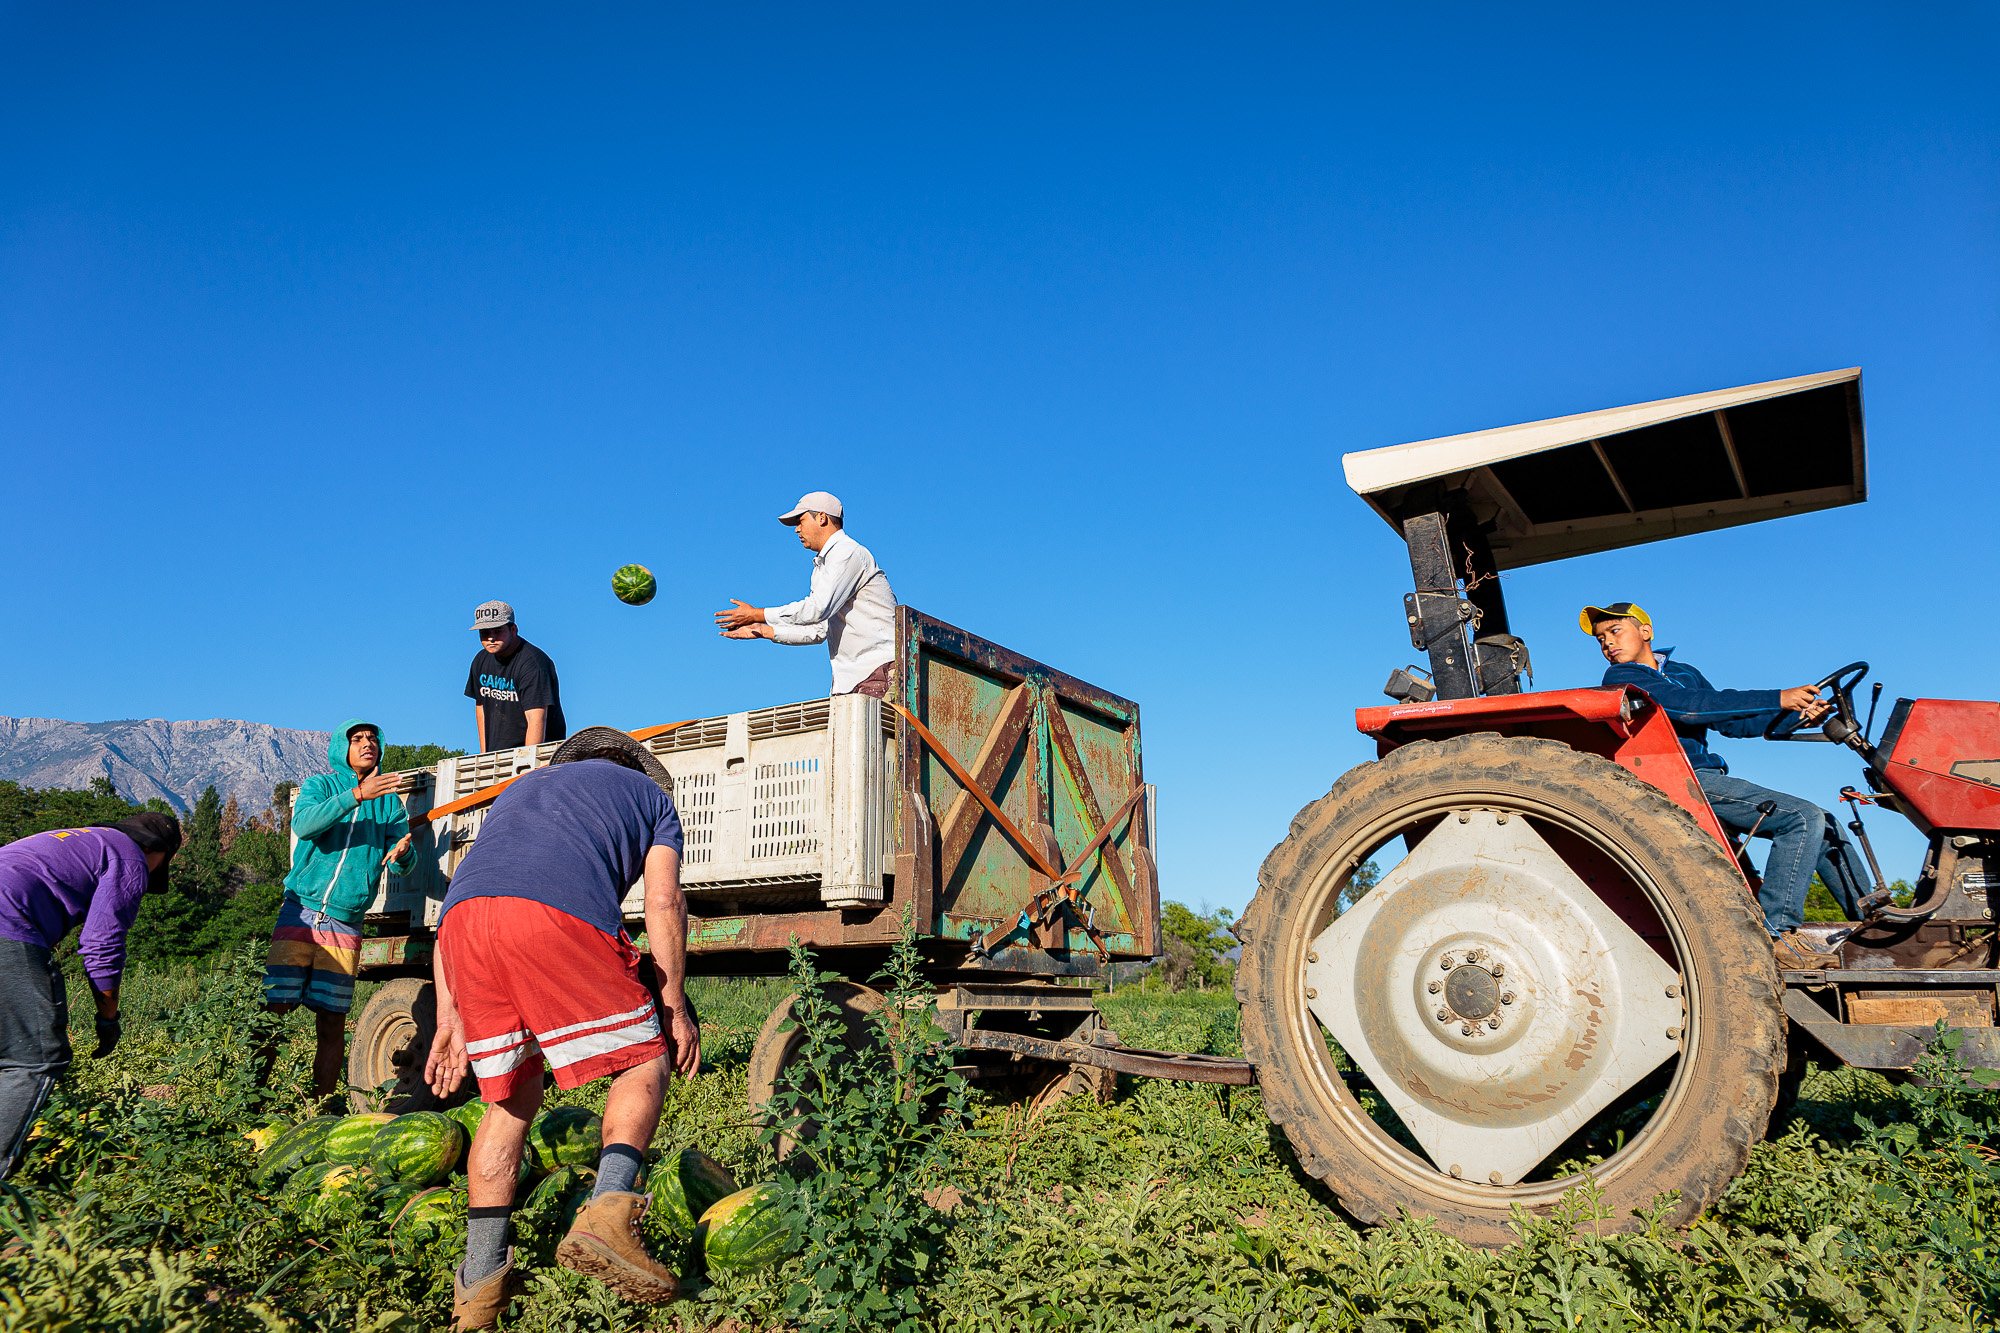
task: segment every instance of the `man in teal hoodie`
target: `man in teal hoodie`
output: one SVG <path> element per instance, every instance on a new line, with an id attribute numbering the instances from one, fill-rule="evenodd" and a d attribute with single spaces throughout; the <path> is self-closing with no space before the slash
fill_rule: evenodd
<path id="1" fill-rule="evenodd" d="M 379 771 L 382 747 L 377 725 L 351 718 L 329 737 L 328 757 L 333 773 L 307 778 L 295 800 L 291 824 L 296 843 L 262 983 L 268 1010 L 282 1015 L 302 1004 L 315 1015 L 314 1097 L 329 1098 L 337 1091 L 345 1058 L 345 1025 L 358 966 L 362 924 L 386 860 L 392 873 L 405 874 L 413 864 L 406 808 L 395 790 L 399 779 Z M 263 1078 L 268 1080 L 276 1052 L 274 1044 L 263 1054 Z"/>

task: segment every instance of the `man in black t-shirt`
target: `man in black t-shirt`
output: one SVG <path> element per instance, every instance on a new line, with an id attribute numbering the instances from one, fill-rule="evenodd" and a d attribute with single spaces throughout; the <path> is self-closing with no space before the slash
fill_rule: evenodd
<path id="1" fill-rule="evenodd" d="M 548 655 L 518 634 L 511 605 L 498 600 L 485 602 L 476 608 L 473 629 L 480 636 L 481 648 L 472 661 L 464 694 L 474 701 L 479 750 L 484 752 L 565 739 L 567 735 L 556 668 Z"/>

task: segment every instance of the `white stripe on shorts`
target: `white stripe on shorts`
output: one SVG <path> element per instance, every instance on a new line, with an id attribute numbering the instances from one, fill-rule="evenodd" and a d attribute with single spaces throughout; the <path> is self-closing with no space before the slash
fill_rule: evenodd
<path id="1" fill-rule="evenodd" d="M 604 1027 L 608 1025 L 627 1022 L 648 1013 L 654 1008 L 651 999 L 632 1010 L 536 1033 L 537 1039 L 546 1045 L 553 1040 L 588 1029 Z"/>
<path id="2" fill-rule="evenodd" d="M 493 1078 L 507 1073 L 519 1067 L 536 1049 L 531 1040 L 497 1055 L 473 1058 L 470 1063 L 475 1076 L 481 1078 Z"/>
<path id="3" fill-rule="evenodd" d="M 660 1037 L 658 1022 L 649 1016 L 645 1021 L 614 1030 L 583 1034 L 543 1045 L 543 1054 L 553 1068 L 562 1068 Z"/>
<path id="4" fill-rule="evenodd" d="M 529 1038 L 530 1033 L 524 1029 L 515 1031 L 499 1036 L 468 1042 L 466 1047 L 469 1055 L 487 1054 Z"/>

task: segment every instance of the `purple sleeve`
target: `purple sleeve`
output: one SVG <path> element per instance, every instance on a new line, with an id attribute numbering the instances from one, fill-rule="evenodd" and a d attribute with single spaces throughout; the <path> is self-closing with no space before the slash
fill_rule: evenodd
<path id="1" fill-rule="evenodd" d="M 79 934 L 78 952 L 93 987 L 102 993 L 117 982 L 124 966 L 127 934 L 136 916 L 148 882 L 148 867 L 142 856 L 135 861 L 122 860 L 114 866 L 93 895 Z"/>

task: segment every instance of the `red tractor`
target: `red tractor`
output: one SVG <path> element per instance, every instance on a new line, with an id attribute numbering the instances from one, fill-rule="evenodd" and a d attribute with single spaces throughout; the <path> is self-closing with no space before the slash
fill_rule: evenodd
<path id="1" fill-rule="evenodd" d="M 2000 703 L 1899 699 L 1878 738 L 1855 704 L 1867 664 L 1849 663 L 1819 682 L 1833 709 L 1809 737 L 1849 747 L 1860 760 L 1865 785 L 1846 794 L 1908 818 L 1930 841 L 1911 903 L 1897 906 L 1879 880 L 1856 922 L 1807 927 L 1839 967 L 1781 974 L 1756 900 L 1750 863 L 1710 810 L 1669 720 L 1643 692 L 1619 687 L 1523 692 L 1528 652 L 1509 627 L 1498 574 L 1545 561 L 1862 501 L 1866 492 L 1859 370 L 1845 370 L 1348 455 L 1346 479 L 1407 541 L 1415 587 L 1403 600 L 1412 642 L 1429 663 L 1391 675 L 1391 704 L 1356 714 L 1380 752 L 1302 810 L 1260 871 L 1258 891 L 1240 926 L 1243 1039 L 1271 1116 L 1286 1131 L 1301 1164 L 1362 1221 L 1419 1212 L 1471 1243 L 1506 1243 L 1512 1208 L 1544 1213 L 1587 1176 L 1617 1230 L 1671 1191 L 1670 1220 L 1683 1224 L 1714 1201 L 1740 1169 L 1809 1058 L 1886 1071 L 1908 1071 L 1943 1021 L 1964 1031 L 1967 1064 L 2000 1065 L 1993 877 L 2000 874 Z"/>

